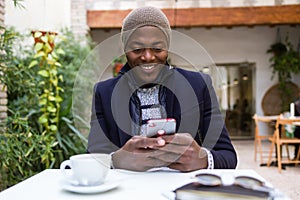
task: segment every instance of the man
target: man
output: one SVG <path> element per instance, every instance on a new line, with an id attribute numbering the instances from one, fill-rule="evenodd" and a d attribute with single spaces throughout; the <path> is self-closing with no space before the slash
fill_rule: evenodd
<path id="1" fill-rule="evenodd" d="M 138 171 L 143 171 L 158 167 L 168 167 L 172 169 L 183 171 L 191 171 L 199 169 L 228 168 L 235 168 L 237 163 L 236 153 L 231 143 L 220 112 L 216 96 L 209 76 L 201 73 L 188 71 L 170 66 L 167 61 L 171 37 L 171 31 L 168 19 L 161 10 L 153 7 L 144 7 L 133 10 L 124 20 L 121 33 L 121 37 L 127 62 L 120 72 L 119 76 L 96 84 L 94 90 L 91 124 L 88 146 L 88 152 L 93 153 L 101 152 L 112 153 L 112 167 Z M 148 119 L 173 118 L 177 121 L 175 134 L 149 138 L 144 136 Z"/>

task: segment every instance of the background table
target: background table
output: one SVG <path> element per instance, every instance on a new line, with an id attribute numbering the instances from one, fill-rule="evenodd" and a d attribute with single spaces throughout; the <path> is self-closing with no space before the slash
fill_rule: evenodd
<path id="1" fill-rule="evenodd" d="M 232 176 L 243 175 L 247 175 L 255 177 L 259 179 L 264 180 L 259 174 L 252 170 L 202 170 L 189 173 L 184 173 L 161 170 L 163 171 L 143 172 L 134 172 L 122 170 L 110 170 L 107 179 L 120 181 L 119 187 L 106 192 L 93 194 L 79 194 L 66 191 L 61 188 L 61 182 L 63 178 L 60 170 L 54 169 L 48 169 L 0 193 L 0 200 L 19 200 L 17 199 L 44 200 L 79 200 L 106 199 L 104 200 L 116 199 L 152 199 L 159 200 L 174 199 L 174 193 L 170 192 L 176 188 L 192 181 L 191 177 L 196 173 L 206 173 L 204 172 L 214 173 L 220 175 L 228 175 Z"/>
<path id="2" fill-rule="evenodd" d="M 300 122 L 293 122 L 294 125 L 299 126 L 300 126 Z"/>

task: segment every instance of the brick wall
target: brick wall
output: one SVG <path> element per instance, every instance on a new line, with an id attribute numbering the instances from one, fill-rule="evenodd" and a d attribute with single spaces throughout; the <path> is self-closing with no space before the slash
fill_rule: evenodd
<path id="1" fill-rule="evenodd" d="M 75 36 L 83 36 L 87 34 L 88 30 L 86 12 L 86 1 L 84 0 L 71 0 L 71 29 Z"/>
<path id="2" fill-rule="evenodd" d="M 0 124 L 6 119 L 7 115 L 7 96 L 6 89 L 2 89 L 5 88 L 3 84 L 1 82 L 0 84 Z M 5 4 L 5 0 L 0 0 L 0 26 L 4 26 L 4 17 L 5 9 L 4 11 Z M 0 74 L 1 77 L 3 75 L 1 74 Z"/>

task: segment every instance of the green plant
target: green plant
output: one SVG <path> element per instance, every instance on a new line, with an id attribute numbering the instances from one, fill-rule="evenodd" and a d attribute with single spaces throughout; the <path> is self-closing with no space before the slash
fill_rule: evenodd
<path id="1" fill-rule="evenodd" d="M 11 111 L 12 116 L 8 117 L 6 126 L 6 131 L 0 135 L 0 150 L 1 161 L 0 165 L 1 167 L 2 185 L 3 189 L 15 184 L 39 172 L 47 167 L 48 156 L 55 153 L 53 148 L 52 148 L 54 140 L 48 135 L 42 135 L 36 132 L 32 131 L 31 127 L 29 126 L 28 119 L 21 117 L 18 112 L 14 113 Z"/>
<path id="2" fill-rule="evenodd" d="M 112 63 L 113 67 L 113 75 L 114 77 L 118 76 L 118 74 L 121 69 L 126 62 L 126 58 L 125 54 L 123 55 L 122 55 L 119 57 L 114 59 Z"/>
<path id="3" fill-rule="evenodd" d="M 38 69 L 37 73 L 39 77 L 38 86 L 41 92 L 38 99 L 39 111 L 39 116 L 38 121 L 40 125 L 40 131 L 42 136 L 48 136 L 46 142 L 45 140 L 46 145 L 50 144 L 49 152 L 42 158 L 42 162 L 46 160 L 45 167 L 48 168 L 54 166 L 55 162 L 54 154 L 51 152 L 51 148 L 55 149 L 55 146 L 59 144 L 55 140 L 58 129 L 60 120 L 60 104 L 63 100 L 59 93 L 64 91 L 60 86 L 60 82 L 63 81 L 63 77 L 58 74 L 57 68 L 61 66 L 60 62 L 59 64 L 57 53 L 64 54 L 63 50 L 59 49 L 54 52 L 54 39 L 56 34 L 50 32 L 46 32 L 34 31 L 33 34 L 35 41 L 34 50 L 35 48 L 35 54 L 31 62 L 28 67 L 29 69 L 37 65 Z"/>
<path id="4" fill-rule="evenodd" d="M 272 78 L 277 74 L 279 82 L 284 86 L 285 83 L 290 81 L 291 79 L 291 75 L 292 73 L 296 74 L 300 72 L 300 56 L 298 51 L 294 50 L 292 44 L 286 38 L 286 43 L 281 43 L 281 42 L 273 44 L 269 50 L 266 52 L 271 53 L 272 53 L 272 58 L 271 56 L 270 61 L 272 64 L 272 70 L 273 76 Z"/>
<path id="5" fill-rule="evenodd" d="M 33 58 L 28 68 L 30 69 L 31 67 L 38 66 L 38 75 L 40 76 L 40 80 L 39 85 L 42 89 L 41 90 L 42 92 L 39 97 L 39 107 L 41 115 L 39 118 L 39 122 L 43 127 L 41 130 L 42 134 L 54 134 L 58 130 L 59 122 L 60 102 L 64 101 L 63 100 L 60 95 L 60 92 L 63 92 L 63 90 L 59 85 L 60 81 L 62 81 L 62 76 L 59 76 L 56 69 L 62 65 L 58 61 L 58 57 L 53 50 L 54 39 L 55 35 L 50 33 L 43 33 L 38 31 L 33 33 L 34 37 L 36 41 L 34 46 L 36 53 Z M 61 49 L 59 53 L 64 53 Z"/>
<path id="6" fill-rule="evenodd" d="M 9 53 L 5 53 L 6 57 L 0 58 L 5 60 L 5 65 L 1 63 L 1 73 L 6 76 L 0 76 L 2 82 L 7 86 L 8 102 L 8 117 L 6 122 L 4 131 L 0 133 L 0 176 L 1 180 L 0 189 L 8 187 L 37 173 L 47 168 L 58 168 L 61 162 L 72 155 L 86 152 L 86 140 L 74 125 L 71 106 L 72 104 L 72 90 L 76 74 L 81 62 L 91 49 L 88 42 L 83 45 L 77 45 L 80 43 L 74 37 L 70 31 L 64 32 L 55 39 L 55 49 L 49 43 L 55 38 L 49 38 L 49 34 L 39 40 L 41 44 L 35 45 L 34 52 L 32 47 L 24 45 L 21 41 L 28 40 L 31 36 L 10 31 L 13 36 L 5 46 Z"/>
<path id="7" fill-rule="evenodd" d="M 9 64 L 13 57 L 13 49 L 12 51 L 13 43 L 14 39 L 16 35 L 13 31 L 7 30 L 4 27 L 0 26 L 0 34 L 1 32 L 0 39 L 0 67 L 1 71 L 4 71 L 6 68 L 7 64 Z M 1 80 L 3 84 L 3 79 L 1 77 Z"/>
<path id="8" fill-rule="evenodd" d="M 91 52 L 95 45 L 89 37 L 75 37 L 71 31 L 67 29 L 63 29 L 62 34 L 58 35 L 58 41 L 56 44 L 56 48 L 62 48 L 65 52 L 64 54 L 60 54 L 60 61 L 63 67 L 64 68 L 58 68 L 59 73 L 63 75 L 64 79 L 61 86 L 64 90 L 63 97 L 64 101 L 62 103 L 61 116 L 63 120 L 60 122 L 62 123 L 60 128 L 62 131 L 66 131 L 61 129 L 70 129 L 80 137 L 84 140 L 84 135 L 89 131 L 87 127 L 89 127 L 89 121 L 85 121 L 81 116 L 76 115 L 76 112 L 72 113 L 72 107 L 74 109 L 73 98 L 70 98 L 73 94 L 75 88 L 73 86 L 79 70 L 83 63 L 86 65 L 91 66 L 96 65 L 94 59 L 86 59 Z M 85 85 L 90 85 L 89 80 L 85 80 L 80 83 L 85 89 Z M 91 101 L 87 102 L 85 98 L 80 99 L 82 105 L 86 105 L 86 103 L 91 103 Z M 76 120 L 80 122 L 80 126 L 77 122 L 75 129 L 74 123 L 69 123 Z M 82 112 L 87 109 L 81 108 L 80 110 L 81 114 Z M 79 74 L 79 78 L 82 76 Z"/>
<path id="9" fill-rule="evenodd" d="M 13 0 L 14 6 L 17 7 L 21 8 L 25 8 L 23 4 L 22 6 L 21 2 L 24 0 Z"/>
<path id="10" fill-rule="evenodd" d="M 287 83 L 291 82 L 292 74 L 298 74 L 300 71 L 300 52 L 294 50 L 293 46 L 289 41 L 287 36 L 284 43 L 280 42 L 271 45 L 270 49 L 267 50 L 267 53 L 271 53 L 273 55 L 272 56 L 269 61 L 271 62 L 272 71 L 272 75 L 271 79 L 272 79 L 276 76 L 278 77 L 279 85 L 280 90 L 282 91 L 282 96 L 281 94 L 283 104 L 282 107 L 282 111 L 284 111 L 288 110 L 288 106 L 290 102 L 290 98 L 291 99 L 295 98 L 287 86 Z"/>

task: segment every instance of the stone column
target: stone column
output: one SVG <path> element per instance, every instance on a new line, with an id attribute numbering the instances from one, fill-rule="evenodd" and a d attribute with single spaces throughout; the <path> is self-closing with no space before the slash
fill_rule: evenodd
<path id="1" fill-rule="evenodd" d="M 71 0 L 71 29 L 74 34 L 74 35 L 79 37 L 84 36 L 88 33 L 89 29 L 89 28 L 87 25 L 87 18 L 86 1 L 84 0 Z"/>

